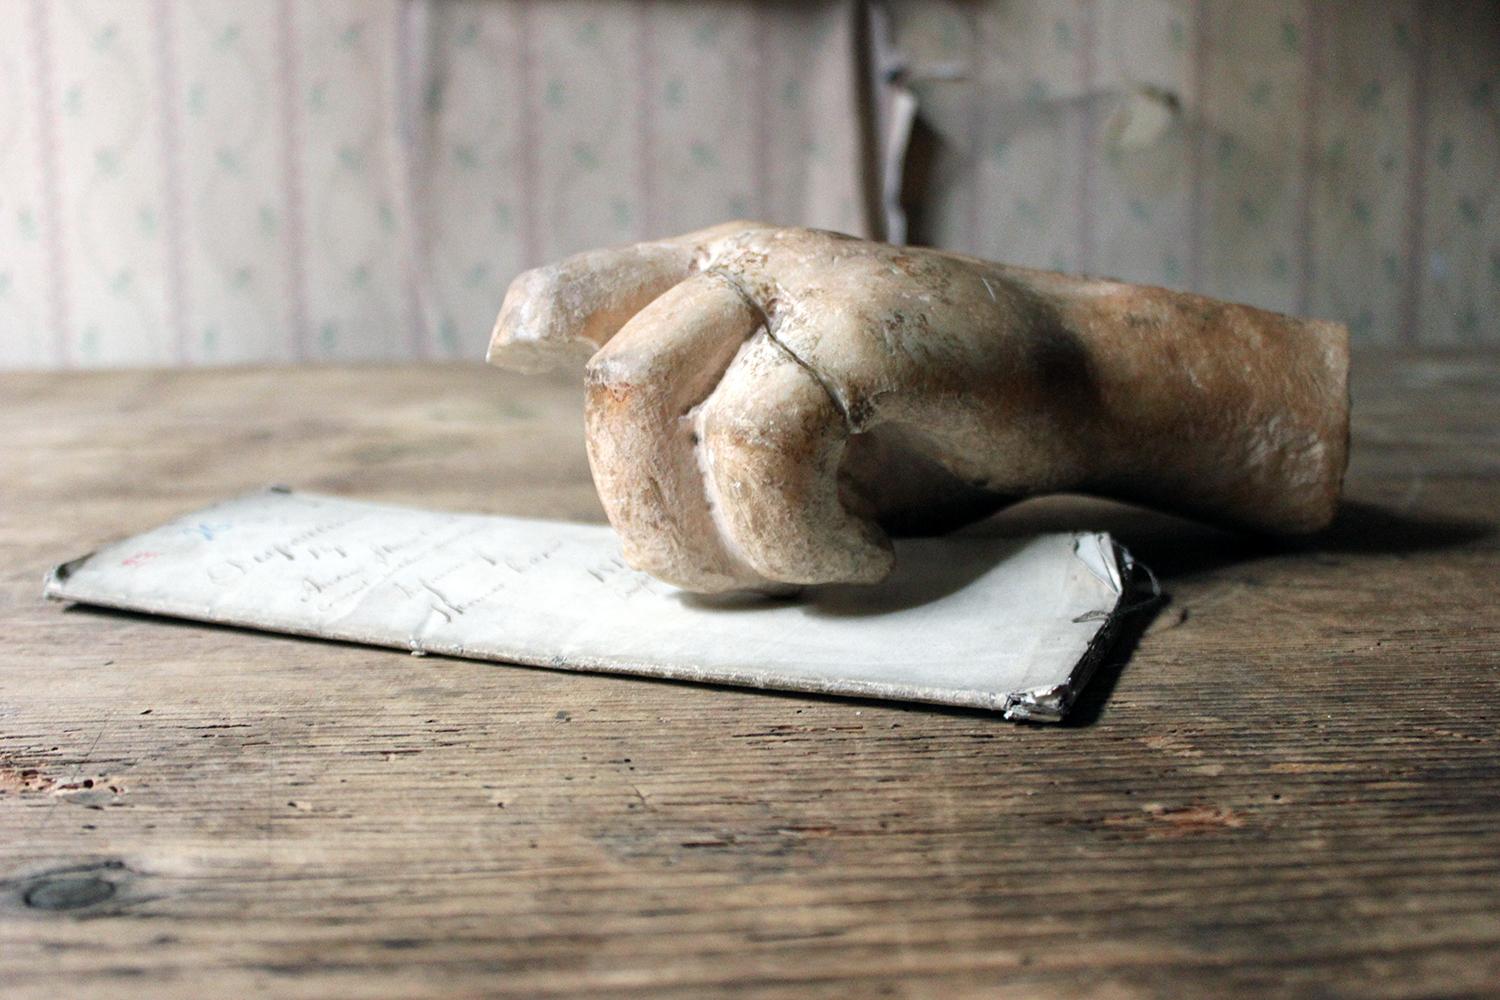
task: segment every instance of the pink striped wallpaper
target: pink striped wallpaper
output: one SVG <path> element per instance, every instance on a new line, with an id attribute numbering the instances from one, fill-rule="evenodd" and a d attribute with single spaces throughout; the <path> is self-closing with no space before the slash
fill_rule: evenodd
<path id="1" fill-rule="evenodd" d="M 805 3 L 647 0 L 12 0 L 0 7 L 0 179 L 0 367 L 40 367 L 479 357 L 505 285 L 520 268 L 582 248 L 681 230 L 740 215 L 868 232 L 858 117 L 858 0 Z M 1030 0 L 1023 2 L 887 2 L 904 80 L 919 99 L 927 183 L 911 208 L 912 238 L 1014 262 L 1115 275 L 1346 321 L 1361 342 L 1500 343 L 1500 69 L 1500 18 L 1485 0 L 1256 0 Z"/>

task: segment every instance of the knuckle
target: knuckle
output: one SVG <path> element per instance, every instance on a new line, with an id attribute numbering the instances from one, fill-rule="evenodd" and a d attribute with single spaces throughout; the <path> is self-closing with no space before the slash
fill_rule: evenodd
<path id="1" fill-rule="evenodd" d="M 585 383 L 591 398 L 597 395 L 606 396 L 621 400 L 637 395 L 647 380 L 648 371 L 638 358 L 617 356 L 605 349 L 590 359 L 585 368 Z"/>

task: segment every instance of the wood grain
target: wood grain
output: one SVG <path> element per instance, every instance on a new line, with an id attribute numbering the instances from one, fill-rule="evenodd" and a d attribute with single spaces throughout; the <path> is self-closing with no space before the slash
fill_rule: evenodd
<path id="1" fill-rule="evenodd" d="M 0 993 L 6 997 L 857 996 L 1026 997 L 1271 994 L 1330 996 L 1500 995 L 1500 363 L 1490 355 L 1358 358 L 1350 499 L 1333 532 L 1309 547 L 1280 547 L 1121 507 L 1083 500 L 1034 502 L 1001 516 L 1005 527 L 1106 527 L 1158 572 L 1170 602 L 1138 621 L 1069 728 L 1022 727 L 985 714 L 759 693 L 428 658 L 44 604 L 39 583 L 49 565 L 213 500 L 268 483 L 434 507 L 599 520 L 581 445 L 579 394 L 564 381 L 520 380 L 473 366 L 6 375 L 0 381 L 0 926 Z"/>

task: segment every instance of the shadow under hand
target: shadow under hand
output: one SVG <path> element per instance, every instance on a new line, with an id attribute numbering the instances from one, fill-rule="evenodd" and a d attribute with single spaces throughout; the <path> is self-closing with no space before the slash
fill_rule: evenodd
<path id="1" fill-rule="evenodd" d="M 1497 534 L 1497 525 L 1419 512 L 1404 513 L 1363 501 L 1344 501 L 1333 523 L 1326 531 L 1303 538 L 1286 539 L 1230 530 L 1144 508 L 1089 497 L 1069 495 L 1038 498 L 1017 505 L 987 521 L 980 529 L 1010 536 L 1070 530 L 1107 531 L 1165 583 L 1264 558 L 1300 553 L 1328 553 L 1358 555 L 1409 554 L 1460 547 Z"/>
<path id="2" fill-rule="evenodd" d="M 792 601 L 805 606 L 810 614 L 834 617 L 877 616 L 929 604 L 960 591 L 1021 548 L 1028 539 L 1017 537 L 968 537 L 957 535 L 942 538 L 900 539 L 896 540 L 896 567 L 886 580 L 872 585 L 846 584 L 806 587 L 786 595 L 768 595 L 742 592 L 722 595 L 697 595 L 684 592 L 678 598 L 694 608 L 741 612 L 773 609 Z"/>
<path id="3" fill-rule="evenodd" d="M 1074 531 L 1107 531 L 1164 585 L 1239 564 L 1299 553 L 1334 555 L 1410 554 L 1461 547 L 1500 534 L 1498 525 L 1420 512 L 1402 512 L 1364 501 L 1345 501 L 1330 529 L 1305 539 L 1283 540 L 1228 530 L 1144 508 L 1084 496 L 1064 495 L 1030 499 L 955 533 L 938 538 L 897 540 L 897 567 L 890 578 L 879 585 L 812 587 L 782 598 L 740 594 L 710 598 L 683 594 L 681 599 L 696 606 L 740 611 L 781 607 L 794 600 L 814 615 L 844 617 L 878 616 L 939 601 L 964 589 L 1041 534 Z M 1172 599 L 1166 594 L 1151 600 L 1138 572 L 1107 635 L 1102 637 L 1103 656 L 1062 724 L 1086 727 L 1097 722 L 1147 630 Z"/>
<path id="4" fill-rule="evenodd" d="M 1334 522 L 1326 532 L 1308 539 L 1306 547 L 1327 551 L 1355 554 L 1406 554 L 1448 549 L 1489 538 L 1497 533 L 1498 525 L 1419 512 L 1404 513 L 1361 501 L 1346 501 L 1341 507 Z"/>
<path id="5" fill-rule="evenodd" d="M 833 617 L 854 617 L 879 615 L 932 603 L 959 591 L 1014 554 L 1026 543 L 1026 539 L 946 537 L 898 540 L 896 568 L 884 582 L 872 586 L 842 585 L 814 588 L 807 591 L 806 598 L 812 614 Z"/>

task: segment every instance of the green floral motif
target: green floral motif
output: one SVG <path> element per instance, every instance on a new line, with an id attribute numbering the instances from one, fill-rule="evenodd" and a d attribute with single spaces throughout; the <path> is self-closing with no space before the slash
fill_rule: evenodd
<path id="1" fill-rule="evenodd" d="M 1387 254 L 1383 257 L 1382 264 L 1383 273 L 1386 280 L 1390 282 L 1396 282 L 1402 277 L 1402 270 L 1400 262 L 1397 256 L 1393 254 Z"/>
<path id="2" fill-rule="evenodd" d="M 992 160 L 998 163 L 1004 159 L 1009 147 L 1009 141 L 1005 138 L 998 138 L 991 144 L 990 151 L 990 156 Z"/>
<path id="3" fill-rule="evenodd" d="M 723 26 L 723 18 L 718 16 L 703 20 L 694 31 L 694 41 L 701 47 L 710 47 L 717 43 L 721 34 Z"/>
<path id="4" fill-rule="evenodd" d="M 1372 217 L 1372 211 L 1369 203 L 1366 199 L 1359 197 L 1354 197 L 1351 202 L 1350 212 L 1354 220 L 1362 226 L 1368 226 Z"/>
<path id="5" fill-rule="evenodd" d="M 0 297 L 8 296 L 12 283 L 11 275 L 7 272 L 0 272 Z"/>
<path id="6" fill-rule="evenodd" d="M 117 270 L 110 280 L 111 291 L 118 295 L 126 295 L 134 285 L 134 274 L 130 268 L 122 268 Z"/>
<path id="7" fill-rule="evenodd" d="M 553 79 L 547 83 L 544 94 L 544 102 L 553 109 L 561 109 L 566 102 L 566 87 L 563 81 L 559 79 Z"/>
<path id="8" fill-rule="evenodd" d="M 207 87 L 203 81 L 197 81 L 190 87 L 186 97 L 185 105 L 189 114 L 195 116 L 201 116 L 206 108 Z"/>
<path id="9" fill-rule="evenodd" d="M 1300 51 L 1301 39 L 1300 29 L 1297 24 L 1291 20 L 1283 19 L 1281 23 L 1281 42 L 1288 51 L 1295 52 Z"/>
<path id="10" fill-rule="evenodd" d="M 241 36 L 241 26 L 232 22 L 224 26 L 215 37 L 213 43 L 216 48 L 221 51 L 227 50 L 235 44 Z"/>
<path id="11" fill-rule="evenodd" d="M 630 228 L 633 220 L 633 215 L 629 202 L 623 198 L 615 198 L 610 202 L 614 225 L 617 230 L 625 230 Z"/>
<path id="12" fill-rule="evenodd" d="M 279 218 L 274 208 L 268 204 L 261 204 L 258 215 L 261 231 L 268 236 L 276 234 L 279 229 Z"/>
<path id="13" fill-rule="evenodd" d="M 582 142 L 578 142 L 573 145 L 572 153 L 574 161 L 581 167 L 591 171 L 597 169 L 600 162 L 598 154 L 592 146 Z"/>
<path id="14" fill-rule="evenodd" d="M 1479 316 L 1474 304 L 1470 301 L 1456 317 L 1456 327 L 1459 333 L 1467 337 L 1471 336 L 1477 331 L 1479 323 Z"/>
<path id="15" fill-rule="evenodd" d="M 388 234 L 393 234 L 397 228 L 397 220 L 394 210 L 388 201 L 382 200 L 377 204 L 377 218 L 382 231 Z"/>
<path id="16" fill-rule="evenodd" d="M 321 112 L 326 107 L 327 85 L 326 81 L 316 81 L 309 89 L 307 98 L 309 109 L 314 112 Z"/>
<path id="17" fill-rule="evenodd" d="M 471 170 L 476 168 L 479 164 L 479 157 L 474 146 L 467 143 L 459 143 L 454 146 L 452 153 L 453 161 L 462 168 Z"/>
<path id="18" fill-rule="evenodd" d="M 331 351 L 337 346 L 339 335 L 339 329 L 336 321 L 328 320 L 321 324 L 319 331 L 319 343 L 325 351 Z"/>
<path id="19" fill-rule="evenodd" d="M 349 283 L 351 287 L 358 289 L 368 287 L 371 275 L 371 269 L 368 263 L 360 263 L 352 269 L 349 274 Z"/>
<path id="20" fill-rule="evenodd" d="M 670 107 L 676 107 L 682 104 L 685 94 L 685 87 L 682 80 L 675 77 L 666 81 L 663 90 L 663 102 Z"/>
<path id="21" fill-rule="evenodd" d="M 782 88 L 780 98 L 781 103 L 784 107 L 791 108 L 800 107 L 802 100 L 802 89 L 800 81 L 795 79 L 790 79 L 785 82 Z"/>
<path id="22" fill-rule="evenodd" d="M 17 211 L 16 221 L 17 229 L 20 236 L 27 241 L 35 241 L 39 236 L 39 229 L 34 212 L 28 208 L 23 208 Z"/>
<path id="23" fill-rule="evenodd" d="M 690 155 L 696 165 L 702 168 L 710 169 L 718 167 L 718 158 L 714 149 L 705 142 L 699 141 L 690 144 Z"/>
<path id="24" fill-rule="evenodd" d="M 508 203 L 497 201 L 493 207 L 493 218 L 495 228 L 502 233 L 510 233 L 514 231 L 514 223 L 513 210 Z"/>
<path id="25" fill-rule="evenodd" d="M 1072 50 L 1075 41 L 1072 26 L 1061 18 L 1054 22 L 1054 37 L 1057 47 L 1064 50 Z"/>
<path id="26" fill-rule="evenodd" d="M 1030 226 L 1040 226 L 1042 219 L 1041 212 L 1036 202 L 1025 198 L 1018 198 L 1015 203 L 1014 210 L 1017 220 Z"/>
<path id="27" fill-rule="evenodd" d="M 463 279 L 464 287 L 472 289 L 480 287 L 489 275 L 489 265 L 483 261 L 475 261 L 467 270 Z"/>
<path id="28" fill-rule="evenodd" d="M 1217 146 L 1216 156 L 1219 167 L 1226 167 L 1233 161 L 1238 152 L 1238 143 L 1234 136 L 1226 136 L 1221 137 Z"/>
<path id="29" fill-rule="evenodd" d="M 1238 211 L 1241 218 L 1248 224 L 1258 225 L 1264 221 L 1264 211 L 1262 207 L 1249 197 L 1243 197 L 1238 204 Z"/>
<path id="30" fill-rule="evenodd" d="M 1485 80 L 1472 87 L 1468 94 L 1468 100 L 1472 107 L 1480 109 L 1490 102 L 1493 90 L 1491 81 Z"/>
<path id="31" fill-rule="evenodd" d="M 456 43 L 460 46 L 470 46 L 477 40 L 480 34 L 480 28 L 476 22 L 470 21 L 461 25 L 456 36 Z"/>
<path id="32" fill-rule="evenodd" d="M 63 111 L 70 116 L 77 116 L 81 114 L 83 109 L 83 88 L 78 85 L 72 85 L 65 91 L 62 102 Z"/>
<path id="33" fill-rule="evenodd" d="M 230 276 L 230 286 L 236 290 L 243 290 L 249 287 L 253 282 L 255 272 L 253 266 L 248 263 L 243 263 L 234 269 Z"/>
<path id="34" fill-rule="evenodd" d="M 968 32 L 966 27 L 957 17 L 945 17 L 940 30 L 940 45 L 945 55 L 955 55 L 961 48 Z"/>
<path id="35" fill-rule="evenodd" d="M 1130 200 L 1128 204 L 1129 210 L 1131 214 L 1137 221 L 1144 222 L 1149 222 L 1151 218 L 1151 212 L 1149 208 L 1143 200 L 1136 198 Z"/>
<path id="36" fill-rule="evenodd" d="M 1377 80 L 1371 80 L 1361 88 L 1357 99 L 1359 106 L 1366 111 L 1374 111 L 1379 105 L 1382 94 L 1382 84 Z"/>
<path id="37" fill-rule="evenodd" d="M 340 46 L 346 49 L 355 47 L 361 40 L 364 30 L 364 25 L 360 22 L 351 22 L 342 30 L 339 40 Z"/>
<path id="38" fill-rule="evenodd" d="M 1186 31 L 1183 22 L 1177 18 L 1172 18 L 1169 24 L 1169 45 L 1175 51 L 1183 51 L 1186 46 Z"/>
<path id="39" fill-rule="evenodd" d="M 363 171 L 365 164 L 364 155 L 360 150 L 348 145 L 344 145 L 339 148 L 337 155 L 340 165 L 349 171 L 357 173 Z"/>
<path id="40" fill-rule="evenodd" d="M 1265 80 L 1257 81 L 1250 89 L 1248 95 L 1252 103 L 1257 106 L 1265 106 L 1268 102 L 1272 93 L 1272 86 L 1270 82 Z"/>
<path id="41" fill-rule="evenodd" d="M 204 353 L 210 356 L 216 354 L 220 336 L 219 328 L 213 324 L 203 327 L 200 338 Z"/>
<path id="42" fill-rule="evenodd" d="M 1450 136 L 1446 136 L 1440 144 L 1435 156 L 1435 161 L 1440 168 L 1447 169 L 1452 166 L 1456 147 L 1455 140 Z"/>
<path id="43" fill-rule="evenodd" d="M 575 38 L 579 45 L 592 45 L 598 42 L 602 35 L 601 30 L 597 22 L 591 19 L 584 22 L 575 33 Z"/>
<path id="44" fill-rule="evenodd" d="M 1397 20 L 1393 25 L 1393 34 L 1398 47 L 1405 51 L 1410 51 L 1413 47 L 1413 38 L 1410 27 L 1405 21 Z"/>
<path id="45" fill-rule="evenodd" d="M 439 337 L 445 349 L 450 353 L 456 353 L 459 347 L 459 331 L 457 323 L 450 316 L 444 315 L 439 324 Z"/>
<path id="46" fill-rule="evenodd" d="M 95 34 L 92 40 L 94 47 L 100 51 L 109 50 L 118 38 L 119 32 L 118 25 L 112 21 L 102 26 Z"/>
<path id="47" fill-rule="evenodd" d="M 99 353 L 101 337 L 101 332 L 97 324 L 89 324 L 80 331 L 79 346 L 81 352 L 85 357 L 92 358 L 96 357 Z"/>
<path id="48" fill-rule="evenodd" d="M 1363 307 L 1350 322 L 1350 330 L 1352 335 L 1357 338 L 1363 339 L 1367 337 L 1373 326 L 1373 317 L 1369 309 Z"/>
<path id="49" fill-rule="evenodd" d="M 1277 252 L 1272 254 L 1268 267 L 1268 273 L 1278 281 L 1285 280 L 1289 274 L 1289 261 L 1284 253 Z"/>
<path id="50" fill-rule="evenodd" d="M 225 173 L 236 174 L 241 173 L 242 165 L 240 159 L 236 151 L 228 147 L 219 147 L 215 155 L 216 162 Z"/>
<path id="51" fill-rule="evenodd" d="M 1175 254 L 1169 253 L 1163 256 L 1162 268 L 1165 281 L 1172 283 L 1179 281 L 1181 277 L 1181 265 L 1179 260 Z"/>
<path id="52" fill-rule="evenodd" d="M 1479 225 L 1481 214 L 1477 203 L 1472 197 L 1464 196 L 1458 200 L 1458 208 L 1460 216 L 1465 222 L 1471 225 Z"/>
<path id="53" fill-rule="evenodd" d="M 137 217 L 138 228 L 142 235 L 148 237 L 154 237 L 158 230 L 157 212 L 152 205 L 144 204 L 138 208 Z"/>

